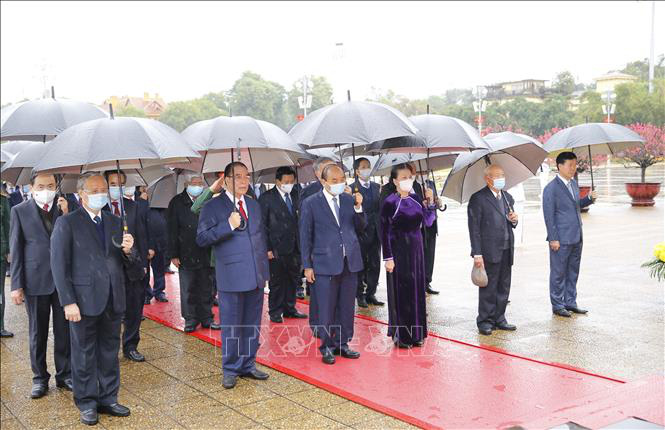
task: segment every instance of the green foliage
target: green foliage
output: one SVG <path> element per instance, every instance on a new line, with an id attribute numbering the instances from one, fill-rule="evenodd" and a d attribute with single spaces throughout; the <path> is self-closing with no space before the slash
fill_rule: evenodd
<path id="1" fill-rule="evenodd" d="M 574 117 L 574 122 L 577 124 L 588 122 L 603 122 L 606 117 L 601 110 L 604 103 L 601 96 L 597 91 L 587 90 L 580 98 L 580 103 Z"/>
<path id="2" fill-rule="evenodd" d="M 573 76 L 570 71 L 564 71 L 557 74 L 552 85 L 553 90 L 557 93 L 566 96 L 572 94 L 573 91 L 575 91 L 576 84 Z"/>
<path id="3" fill-rule="evenodd" d="M 193 123 L 203 120 L 210 119 L 223 115 L 227 115 L 227 113 L 216 106 L 211 100 L 204 98 L 194 99 L 194 100 L 175 102 L 170 103 L 160 117 L 159 120 L 180 132 Z"/>
<path id="4" fill-rule="evenodd" d="M 230 92 L 231 113 L 235 116 L 246 115 L 258 119 L 270 122 L 286 129 L 288 125 L 285 106 L 286 98 L 286 92 L 283 86 L 275 82 L 266 80 L 259 75 L 250 71 L 246 71 L 234 84 Z"/>
<path id="5" fill-rule="evenodd" d="M 654 89 L 652 94 L 648 94 L 648 84 L 645 82 L 634 82 L 617 85 L 615 89 L 616 97 L 616 122 L 620 124 L 639 123 L 649 123 L 657 126 L 661 126 L 665 125 L 665 79 L 654 79 Z"/>
<path id="6" fill-rule="evenodd" d="M 122 106 L 115 109 L 113 113 L 115 117 L 134 117 L 145 118 L 146 116 L 145 112 L 141 109 L 137 108 L 132 105 Z"/>
<path id="7" fill-rule="evenodd" d="M 647 57 L 643 60 L 640 60 L 628 63 L 625 68 L 619 71 L 624 73 L 636 76 L 642 81 L 648 81 L 649 61 Z M 665 78 L 665 55 L 661 54 L 654 60 L 654 79 Z"/>
<path id="8" fill-rule="evenodd" d="M 650 275 L 651 277 L 656 279 L 659 283 L 665 281 L 665 263 L 658 258 L 655 258 L 650 261 L 643 264 L 642 263 L 642 267 L 649 269 Z"/>

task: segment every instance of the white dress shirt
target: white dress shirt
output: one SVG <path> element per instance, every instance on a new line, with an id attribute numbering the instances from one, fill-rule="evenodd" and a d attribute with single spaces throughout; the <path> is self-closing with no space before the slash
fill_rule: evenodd
<path id="1" fill-rule="evenodd" d="M 82 206 L 84 209 L 88 214 L 93 222 L 93 223 L 97 224 L 96 223 L 94 219 L 95 217 L 99 217 L 101 221 L 102 216 L 101 215 L 101 211 L 97 214 L 95 214 L 88 209 L 88 208 L 83 205 Z"/>
<path id="2" fill-rule="evenodd" d="M 572 190 L 572 184 L 571 186 L 572 179 L 568 180 L 563 177 L 558 173 L 557 176 L 564 184 L 573 198 L 575 199 L 575 196 L 573 191 Z"/>
<path id="3" fill-rule="evenodd" d="M 240 197 L 242 198 L 235 198 L 235 206 L 239 213 L 239 202 L 242 202 L 243 209 L 248 219 L 249 215 L 244 195 Z M 224 190 L 227 196 L 230 200 L 232 203 L 234 200 L 234 196 L 228 190 Z M 235 230 L 234 229 L 229 220 L 229 225 L 231 228 L 231 230 Z"/>
<path id="4" fill-rule="evenodd" d="M 286 204 L 286 194 L 288 193 L 283 192 L 279 186 L 274 187 L 276 188 L 282 199 Z M 291 197 L 291 201 L 293 205 L 293 200 Z"/>
<path id="5" fill-rule="evenodd" d="M 341 211 L 341 201 L 340 196 L 334 196 L 324 187 L 323 192 L 324 196 L 326 199 L 330 209 L 332 212 L 339 227 L 340 223 L 334 206 L 333 197 L 337 197 L 337 203 Z M 358 209 L 354 204 L 354 209 L 356 213 L 362 213 L 362 206 Z"/>
<path id="6" fill-rule="evenodd" d="M 367 189 L 371 188 L 370 187 L 371 181 L 369 180 L 366 181 L 361 178 L 359 178 L 359 181 L 362 186 Z"/>

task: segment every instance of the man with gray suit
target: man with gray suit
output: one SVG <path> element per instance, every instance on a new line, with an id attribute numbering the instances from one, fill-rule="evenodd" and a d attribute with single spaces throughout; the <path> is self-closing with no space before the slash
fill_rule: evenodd
<path id="1" fill-rule="evenodd" d="M 214 253 L 220 315 L 222 346 L 223 388 L 230 389 L 236 385 L 238 376 L 258 380 L 268 379 L 268 374 L 257 369 L 255 359 L 258 348 L 264 297 L 264 289 L 270 278 L 269 270 L 268 251 L 262 221 L 262 212 L 259 203 L 245 196 L 249 187 L 249 172 L 242 162 L 234 162 L 226 166 L 224 174 L 225 190 L 219 197 L 209 200 L 202 209 L 199 219 L 196 241 L 199 247 L 213 247 Z"/>
<path id="2" fill-rule="evenodd" d="M 64 308 L 65 317 L 70 323 L 71 349 L 71 361 L 74 401 L 80 412 L 81 423 L 94 426 L 98 421 L 98 412 L 124 417 L 130 414 L 129 409 L 117 403 L 120 380 L 118 353 L 120 345 L 121 320 L 126 308 L 125 285 L 125 271 L 129 278 L 140 277 L 144 270 L 141 259 L 134 247 L 134 238 L 129 234 L 123 234 L 121 219 L 101 209 L 108 203 L 108 185 L 100 173 L 86 173 L 79 178 L 77 188 L 82 200 L 82 208 L 57 219 L 51 239 L 51 269 L 60 301 Z"/>
<path id="3" fill-rule="evenodd" d="M 61 215 L 68 213 L 68 204 L 62 197 L 56 202 L 56 177 L 51 174 L 38 174 L 32 176 L 30 185 L 32 198 L 13 207 L 11 211 L 10 234 L 10 246 L 12 258 L 11 271 L 11 295 L 15 304 L 20 305 L 25 301 L 29 327 L 30 362 L 33 374 L 33 384 L 30 396 L 34 399 L 42 397 L 47 393 L 50 375 L 47 370 L 46 355 L 49 332 L 50 315 L 53 314 L 54 359 L 56 370 L 56 387 L 72 391 L 70 359 L 70 340 L 69 329 L 51 273 L 50 262 L 51 247 L 50 240 L 54 224 Z"/>
<path id="4" fill-rule="evenodd" d="M 564 317 L 571 317 L 571 313 L 586 314 L 587 310 L 582 309 L 577 306 L 577 293 L 576 286 L 580 267 L 583 239 L 582 230 L 581 209 L 594 203 L 597 195 L 593 190 L 590 195 L 580 200 L 578 186 L 574 178 L 577 168 L 577 156 L 572 152 L 561 152 L 556 159 L 558 174 L 543 190 L 543 209 L 550 251 L 550 280 L 549 287 L 553 314 Z"/>
<path id="5" fill-rule="evenodd" d="M 514 251 L 514 241 L 513 230 L 518 223 L 517 214 L 512 210 L 514 201 L 511 195 L 503 190 L 505 186 L 505 173 L 499 165 L 488 165 L 484 173 L 487 186 L 472 195 L 468 204 L 468 225 L 472 250 L 471 255 L 474 259 L 474 265 L 479 268 L 484 266 L 488 280 L 487 286 L 479 288 L 479 298 L 477 324 L 479 333 L 483 335 L 491 335 L 493 330 L 515 331 L 517 326 L 507 323 L 505 312 L 509 297 Z"/>

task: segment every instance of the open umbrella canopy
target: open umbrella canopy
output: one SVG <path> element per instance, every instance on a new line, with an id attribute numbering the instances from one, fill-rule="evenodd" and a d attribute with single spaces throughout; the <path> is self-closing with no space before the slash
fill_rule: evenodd
<path id="1" fill-rule="evenodd" d="M 442 115 L 428 114 L 409 117 L 409 119 L 419 130 L 418 135 L 425 140 L 426 146 L 430 153 L 441 152 L 464 151 L 469 151 L 479 149 L 487 149 L 488 145 L 479 134 L 475 128 L 467 123 L 457 118 Z M 424 152 L 420 148 L 417 152 Z"/>
<path id="2" fill-rule="evenodd" d="M 294 126 L 289 133 L 297 143 L 305 145 L 311 148 L 349 144 L 360 146 L 387 139 L 400 136 L 412 136 L 417 132 L 417 128 L 399 111 L 387 105 L 375 102 L 353 101 L 347 101 L 323 107 L 309 114 L 305 119 Z"/>
<path id="3" fill-rule="evenodd" d="M 0 148 L 6 152 L 13 155 L 17 153 L 24 148 L 30 145 L 35 142 L 29 141 L 5 141 L 7 142 L 2 142 Z"/>
<path id="4" fill-rule="evenodd" d="M 192 150 L 179 133 L 165 124 L 151 119 L 127 117 L 106 118 L 89 121 L 70 127 L 49 143 L 48 148 L 40 162 L 35 166 L 35 170 L 53 173 L 80 173 L 88 171 L 105 171 L 119 168 L 124 170 L 135 169 L 144 169 L 148 167 L 174 163 L 187 163 L 199 157 L 199 154 Z"/>
<path id="5" fill-rule="evenodd" d="M 497 150 L 508 149 L 524 143 L 532 143 L 542 148 L 542 144 L 536 139 L 525 134 L 511 132 L 509 131 L 503 131 L 505 132 L 492 133 L 486 134 L 483 138 L 492 150 Z"/>
<path id="6" fill-rule="evenodd" d="M 285 165 L 294 165 L 300 157 L 307 157 L 301 147 L 295 143 L 289 135 L 276 125 L 246 116 L 231 117 L 221 116 L 216 118 L 197 122 L 185 129 L 182 134 L 184 138 L 194 150 L 199 152 L 202 156 L 200 160 L 194 162 L 192 166 L 180 165 L 175 166 L 200 171 L 205 173 L 220 171 L 233 160 L 242 162 L 247 165 L 250 172 Z"/>
<path id="7" fill-rule="evenodd" d="M 644 139 L 640 135 L 626 127 L 618 124 L 608 123 L 586 123 L 567 128 L 560 131 L 551 136 L 544 145 L 544 149 L 548 152 L 564 150 L 571 150 L 580 155 L 591 156 L 603 154 L 608 155 L 613 155 L 630 148 L 644 143 Z"/>
<path id="8" fill-rule="evenodd" d="M 86 121 L 108 117 L 106 113 L 94 104 L 65 99 L 46 98 L 18 103 L 3 108 L 0 112 L 0 135 L 2 140 L 19 140 L 42 141 L 50 140 L 72 126 Z"/>
<path id="9" fill-rule="evenodd" d="M 201 172 L 195 172 L 190 170 L 176 169 L 172 170 L 168 169 L 169 173 L 155 181 L 148 184 L 148 194 L 150 207 L 155 208 L 167 208 L 172 198 L 177 194 L 181 193 L 185 188 L 185 179 L 187 175 L 192 174 L 201 176 Z M 203 181 L 209 186 L 216 180 L 216 175 L 206 174 Z"/>
<path id="10" fill-rule="evenodd" d="M 418 134 L 411 136 L 404 136 L 396 137 L 372 143 L 364 148 L 369 153 L 404 153 L 408 154 L 417 153 L 427 153 L 427 149 L 428 149 L 426 141 L 423 137 Z"/>
<path id="11" fill-rule="evenodd" d="M 8 152 L 3 149 L 0 149 L 0 166 L 4 166 L 5 164 L 13 159 L 14 155 Z"/>
<path id="12" fill-rule="evenodd" d="M 50 145 L 50 143 L 31 142 L 17 153 L 13 155 L 12 159 L 3 165 L 2 170 L 2 179 L 16 185 L 25 185 L 30 183 L 31 174 L 33 169 L 43 157 Z"/>
<path id="13" fill-rule="evenodd" d="M 372 176 L 389 176 L 393 166 L 404 163 L 414 163 L 418 170 L 437 170 L 446 169 L 452 167 L 456 158 L 458 157 L 459 153 L 440 153 L 434 154 L 429 157 L 429 166 L 427 166 L 427 159 L 426 155 L 422 154 L 392 153 L 387 154 L 382 154 L 380 158 L 374 166 Z"/>
<path id="14" fill-rule="evenodd" d="M 522 140 L 517 140 L 513 146 L 507 143 L 500 149 L 493 150 L 481 149 L 459 155 L 455 161 L 453 167 L 446 180 L 442 193 L 443 195 L 461 203 L 468 201 L 473 194 L 486 186 L 484 175 L 485 168 L 490 164 L 496 164 L 503 168 L 506 179 L 505 189 L 509 189 L 528 179 L 536 174 L 548 153 L 541 148 L 539 144 L 530 142 L 524 144 Z"/>

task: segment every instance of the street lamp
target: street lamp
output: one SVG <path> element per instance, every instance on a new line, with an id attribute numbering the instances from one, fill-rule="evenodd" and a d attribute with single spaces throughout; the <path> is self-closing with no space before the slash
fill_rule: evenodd
<path id="1" fill-rule="evenodd" d="M 478 122 L 478 131 L 480 135 L 482 131 L 482 112 L 486 111 L 487 103 L 484 99 L 488 91 L 486 87 L 482 86 L 477 86 L 473 89 L 473 93 L 477 100 L 473 102 L 474 112 L 478 112 L 477 124 Z"/>
<path id="2" fill-rule="evenodd" d="M 303 95 L 298 97 L 299 108 L 304 110 L 303 118 L 306 117 L 308 108 L 311 108 L 312 102 L 312 95 L 308 93 L 312 88 L 311 82 L 306 75 L 302 77 L 302 83 Z"/>
<path id="3" fill-rule="evenodd" d="M 613 102 L 617 95 L 611 91 L 606 91 L 606 97 L 605 104 L 602 106 L 603 114 L 607 115 L 606 122 L 608 123 L 612 122 L 611 115 L 614 115 L 616 106 Z"/>

